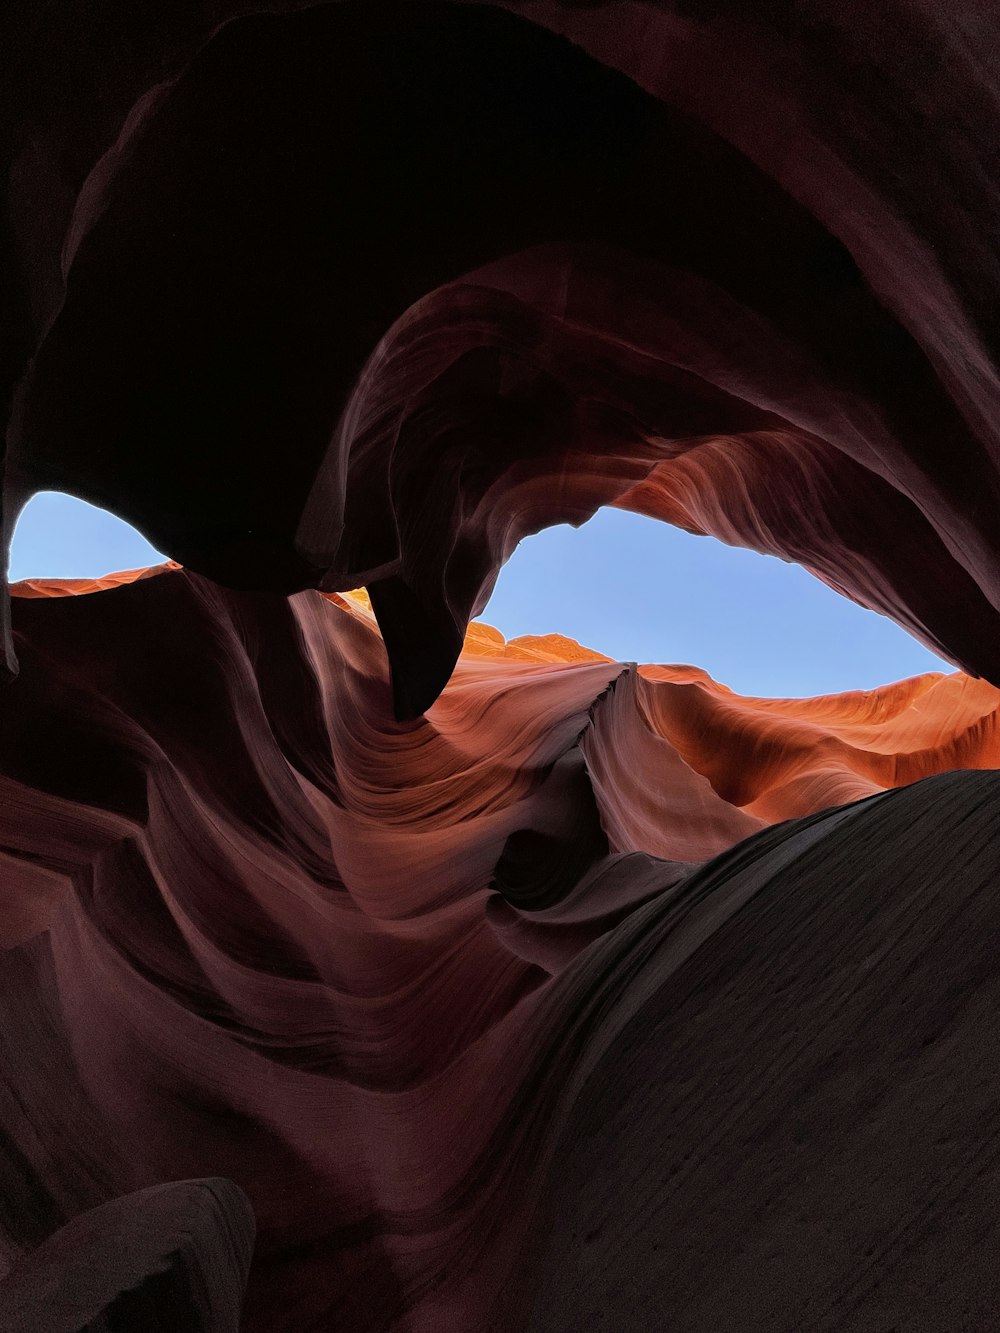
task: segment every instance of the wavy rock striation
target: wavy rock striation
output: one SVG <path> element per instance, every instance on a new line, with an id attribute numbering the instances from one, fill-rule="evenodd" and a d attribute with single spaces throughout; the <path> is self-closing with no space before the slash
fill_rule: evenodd
<path id="1" fill-rule="evenodd" d="M 7 1333 L 36 1333 L 40 1328 L 56 1333 L 84 1333 L 93 1329 L 217 1330 L 221 1333 L 238 1333 L 241 1301 L 253 1247 L 253 1216 L 245 1196 L 228 1180 L 200 1180 L 164 1184 L 121 1197 L 75 1217 L 23 1260 L 0 1286 L 0 1318 Z"/>
<path id="2" fill-rule="evenodd" d="M 740 1326 L 869 1328 L 933 1308 L 987 1321 L 994 1302 L 995 1189 L 988 1008 L 999 919 L 993 893 L 996 773 L 950 772 L 995 764 L 1000 691 L 962 676 L 924 676 L 867 694 L 792 701 L 742 699 L 691 667 L 624 667 L 559 638 L 512 641 L 475 625 L 449 686 L 423 719 L 395 721 L 384 647 L 365 597 L 235 593 L 171 566 L 111 579 L 104 590 L 54 583 L 15 587 L 15 637 L 23 671 L 5 694 L 1 1001 L 4 1245 L 14 1275 L 68 1252 L 46 1237 L 82 1212 L 171 1180 L 223 1175 L 246 1192 L 257 1223 L 242 1329 L 573 1329 L 597 1317 L 611 1326 L 709 1328 L 755 1309 Z"/>
<path id="3" fill-rule="evenodd" d="M 499 566 L 522 535 L 615 502 L 799 562 L 862 603 L 889 614 L 965 669 L 999 683 L 997 545 L 996 219 L 999 201 L 996 12 L 978 0 L 870 5 L 684 3 L 431 4 L 384 0 L 309 6 L 221 0 L 205 9 L 113 5 L 102 20 L 73 4 L 73 40 L 10 7 L 9 259 L 12 295 L 3 346 L 13 404 L 4 502 L 6 531 L 34 489 L 67 489 L 120 512 L 184 565 L 238 588 L 369 587 L 391 659 L 397 713 L 416 717 L 440 693 Z"/>
<path id="4" fill-rule="evenodd" d="M 0 409 L 4 419 L 3 544 L 32 492 L 65 489 L 125 516 L 180 564 L 71 585 L 0 586 L 5 676 L 0 702 L 0 1263 L 0 1312 L 35 1329 L 237 1326 L 254 1333 L 351 1328 L 417 1333 L 559 1329 L 988 1330 L 997 1322 L 996 723 L 1000 680 L 998 11 L 984 0 L 445 2 L 242 0 L 176 5 L 65 2 L 2 8 Z M 800 563 L 847 596 L 891 616 L 963 670 L 827 700 L 743 700 L 690 666 L 623 666 L 555 636 L 509 642 L 473 620 L 521 536 L 617 504 Z"/>

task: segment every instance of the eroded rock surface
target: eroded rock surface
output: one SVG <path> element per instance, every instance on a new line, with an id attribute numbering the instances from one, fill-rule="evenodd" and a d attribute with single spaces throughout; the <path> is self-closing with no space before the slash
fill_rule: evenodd
<path id="1" fill-rule="evenodd" d="M 536 1329 L 648 1325 L 654 1306 L 672 1327 L 716 1328 L 725 1310 L 761 1310 L 738 1327 L 858 1327 L 925 1307 L 990 1309 L 996 1171 L 988 1154 L 993 978 L 996 773 L 951 772 L 995 765 L 1000 691 L 962 676 L 927 675 L 867 694 L 791 701 L 741 699 L 694 668 L 624 666 L 562 639 L 511 641 L 476 625 L 446 691 L 421 720 L 395 720 L 385 650 L 365 597 L 229 592 L 186 570 L 167 567 L 98 590 L 51 582 L 15 588 L 15 632 L 23 670 L 4 695 L 2 937 L 3 1239 L 13 1261 L 81 1211 L 163 1181 L 215 1174 L 234 1180 L 252 1201 L 258 1234 L 243 1329 Z"/>
<path id="2" fill-rule="evenodd" d="M 252 1205 L 258 1231 L 241 1323 L 250 1333 L 598 1329 L 991 1331 L 997 1322 L 996 727 L 1000 665 L 998 410 L 1000 35 L 996 6 L 977 0 L 422 3 L 418 0 L 214 0 L 198 5 L 62 2 L 1 9 L 0 403 L 4 419 L 3 544 L 32 492 L 62 489 L 113 509 L 176 561 L 168 569 L 0 592 L 7 682 L 1 694 L 0 1236 L 9 1300 L 92 1253 L 94 1283 L 32 1328 L 149 1326 L 150 1281 L 187 1326 L 230 1330 L 238 1316 Z M 554 635 L 509 643 L 473 620 L 520 537 L 611 503 L 798 562 L 847 596 L 893 617 L 963 671 L 821 700 L 743 700 L 690 666 L 624 666 Z M 169 1209 L 219 1179 L 228 1204 L 195 1210 L 179 1246 Z M 113 1263 L 102 1248 L 109 1216 L 125 1238 Z"/>
<path id="3" fill-rule="evenodd" d="M 202 9 L 114 6 L 101 15 L 67 0 L 62 23 L 41 24 L 9 6 L 9 303 L 4 347 L 12 405 L 5 505 L 7 531 L 32 490 L 68 489 L 126 516 L 173 558 L 232 587 L 370 589 L 390 655 L 399 716 L 424 712 L 449 678 L 469 618 L 484 605 L 499 566 L 524 534 L 618 503 L 798 561 L 864 604 L 888 613 L 961 667 L 1000 683 L 997 560 L 998 114 L 995 10 L 974 0 L 869 5 L 595 4 L 225 3 Z"/>

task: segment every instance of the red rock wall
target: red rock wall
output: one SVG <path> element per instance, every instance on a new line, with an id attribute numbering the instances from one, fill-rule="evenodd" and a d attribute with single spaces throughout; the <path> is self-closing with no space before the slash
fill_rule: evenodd
<path id="1" fill-rule="evenodd" d="M 987 1330 L 997 1327 L 996 752 L 998 657 L 998 39 L 996 7 L 977 0 L 475 4 L 221 0 L 197 6 L 65 3 L 0 12 L 0 107 L 4 547 L 30 494 L 63 489 L 116 511 L 180 564 L 155 576 L 0 589 L 7 676 L 1 698 L 0 1240 L 7 1265 L 0 1314 L 32 1333 L 106 1323 L 233 1328 L 251 1239 L 243 1189 L 258 1223 L 242 1326 L 250 1330 L 685 1329 Z M 521 536 L 614 503 L 800 563 L 844 594 L 893 617 L 965 671 L 822 701 L 742 700 L 689 666 L 628 669 L 555 636 L 506 644 L 472 620 Z"/>
<path id="2" fill-rule="evenodd" d="M 233 586 L 369 588 L 389 648 L 399 715 L 423 712 L 448 679 L 469 617 L 484 604 L 498 566 L 523 534 L 616 502 L 799 561 L 859 601 L 891 615 L 966 669 L 997 682 L 995 361 L 997 132 L 992 8 L 977 3 L 810 6 L 589 5 L 336 4 L 235 18 L 220 3 L 199 23 L 186 11 L 108 14 L 104 30 L 74 5 L 69 57 L 56 30 L 8 17 L 15 68 L 11 158 L 12 305 L 7 339 L 14 399 L 7 473 L 7 528 L 32 489 L 68 489 L 116 509 L 184 564 Z"/>
<path id="3" fill-rule="evenodd" d="M 246 1191 L 258 1226 L 243 1328 L 375 1328 L 572 1327 L 584 1299 L 536 1250 L 562 1235 L 572 1266 L 586 1241 L 563 1233 L 603 1190 L 551 1212 L 570 1175 L 552 1163 L 574 1153 L 575 1123 L 607 1094 L 586 1079 L 617 1053 L 639 1012 L 712 963 L 738 991 L 761 966 L 756 948 L 725 967 L 726 929 L 774 931 L 775 903 L 806 875 L 816 838 L 863 879 L 870 859 L 849 831 L 879 821 L 870 800 L 838 814 L 827 808 L 950 770 L 995 765 L 1000 692 L 962 676 L 927 675 L 870 693 L 791 701 L 742 699 L 690 666 L 626 668 L 563 639 L 511 642 L 477 625 L 448 687 L 422 720 L 394 721 L 385 652 L 365 598 L 229 593 L 186 571 L 164 567 L 91 593 L 92 583 L 15 587 L 15 637 L 23 669 L 5 697 L 3 768 L 3 1123 L 13 1143 L 4 1168 L 4 1242 L 9 1263 L 80 1211 L 164 1181 L 222 1174 Z M 943 850 L 959 818 L 981 831 L 983 790 L 972 773 L 931 799 L 940 856 L 969 856 L 967 837 Z M 622 1270 L 635 1219 L 602 1228 L 601 1264 Z M 704 1041 L 725 1041 L 733 997 L 706 1009 Z M 718 1147 L 690 1188 L 727 1196 Z M 819 881 L 843 910 L 876 911 L 836 876 Z M 676 1071 L 659 1072 L 645 1114 L 666 1115 Z M 911 819 L 902 807 L 873 845 L 890 858 Z M 689 1160 L 664 1140 L 651 1168 L 669 1178 Z M 593 1159 L 607 1172 L 619 1141 L 590 1129 Z M 798 985 L 820 985 L 827 955 L 808 956 Z M 855 1263 L 858 1236 L 827 1256 L 836 1273 Z M 852 1079 L 882 1078 L 869 1057 L 851 1056 Z M 917 1192 L 923 1174 L 911 1144 L 905 1178 Z M 801 1308 L 792 1297 L 775 1327 L 796 1328 Z M 911 945 L 886 938 L 881 947 L 916 965 Z M 757 1089 L 773 1109 L 800 1089 Z M 732 914 L 765 888 L 760 917 Z M 632 1295 L 619 1292 L 619 1318 L 638 1319 Z M 658 1037 L 638 1057 L 659 1070 Z M 668 1299 L 655 1272 L 638 1289 Z M 763 952 L 799 949 L 782 932 Z M 851 1050 L 856 1015 L 835 1030 Z M 702 1296 L 690 1327 L 715 1317 Z M 717 1115 L 743 1115 L 734 1091 Z M 552 1291 L 529 1313 L 534 1283 Z M 768 1024 L 788 1013 L 780 989 Z M 712 1220 L 691 1195 L 699 1228 Z M 757 1058 L 778 1058 L 768 1035 Z"/>

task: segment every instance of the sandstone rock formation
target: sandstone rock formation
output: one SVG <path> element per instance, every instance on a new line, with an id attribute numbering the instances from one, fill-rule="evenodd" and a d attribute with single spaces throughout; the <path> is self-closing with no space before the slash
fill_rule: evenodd
<path id="1" fill-rule="evenodd" d="M 651 1302 L 671 1327 L 718 1328 L 726 1313 L 763 1304 L 741 1327 L 802 1328 L 807 1306 L 839 1327 L 871 1327 L 875 1310 L 898 1311 L 900 1290 L 992 1308 L 979 1265 L 962 1286 L 958 1250 L 986 1225 L 994 1168 L 965 1160 L 988 1120 L 965 1126 L 970 1094 L 988 1117 L 990 1027 L 973 1018 L 989 1001 L 998 913 L 992 894 L 994 773 L 950 772 L 997 765 L 1000 690 L 960 675 L 926 675 L 872 693 L 793 701 L 742 699 L 691 667 L 630 668 L 562 640 L 512 641 L 476 625 L 446 691 L 421 720 L 395 721 L 384 648 L 366 598 L 231 592 L 169 565 L 91 589 L 52 581 L 14 587 L 15 639 L 23 670 L 4 695 L 2 1001 L 5 1246 L 14 1259 L 82 1210 L 164 1181 L 217 1174 L 237 1182 L 252 1202 L 258 1234 L 242 1328 L 573 1329 L 602 1312 L 613 1326 L 652 1327 Z"/>
<path id="2" fill-rule="evenodd" d="M 4 345 L 13 400 L 5 501 L 8 531 L 25 496 L 40 488 L 71 490 L 121 513 L 186 566 L 240 588 L 368 587 L 391 655 L 399 714 L 417 716 L 439 693 L 500 563 L 523 534 L 616 502 L 799 561 L 859 601 L 891 615 L 964 668 L 999 682 L 996 482 L 997 113 L 993 8 L 976 0 L 839 4 L 632 3 L 488 5 L 372 0 L 311 6 L 220 0 L 205 9 L 111 5 L 98 20 L 80 0 L 62 0 L 64 23 L 37 24 L 15 5 L 7 13 L 11 301 Z"/>
<path id="3" fill-rule="evenodd" d="M 1000 19 L 986 0 L 622 0 L 426 3 L 422 0 L 213 0 L 197 5 L 59 2 L 3 8 L 0 372 L 5 432 L 2 539 L 35 490 L 69 490 L 135 522 L 176 564 L 75 585 L 0 586 L 6 677 L 0 699 L 0 1130 L 0 1311 L 49 1329 L 140 1326 L 235 1327 L 251 1234 L 243 1190 L 257 1222 L 241 1327 L 254 1330 L 838 1329 L 985 1330 L 997 1327 L 996 730 L 1000 660 L 998 407 Z M 800 563 L 841 592 L 893 617 L 963 671 L 823 700 L 743 700 L 690 666 L 628 667 L 554 636 L 508 643 L 473 620 L 520 537 L 612 503 Z"/>
<path id="4" fill-rule="evenodd" d="M 120 1197 L 75 1217 L 35 1250 L 0 1285 L 0 1318 L 7 1333 L 36 1333 L 39 1328 L 61 1333 L 98 1329 L 190 1330 L 208 1328 L 238 1333 L 242 1294 L 253 1246 L 253 1218 L 248 1202 L 235 1185 L 223 1179 L 166 1183 Z"/>

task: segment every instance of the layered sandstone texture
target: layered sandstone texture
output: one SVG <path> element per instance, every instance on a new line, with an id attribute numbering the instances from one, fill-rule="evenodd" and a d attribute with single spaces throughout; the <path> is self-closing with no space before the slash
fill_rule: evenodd
<path id="1" fill-rule="evenodd" d="M 962 675 L 925 675 L 871 693 L 802 700 L 743 699 L 690 666 L 631 667 L 556 637 L 510 641 L 476 624 L 446 690 L 421 719 L 396 721 L 384 646 L 365 596 L 228 592 L 195 573 L 168 566 L 106 582 L 15 585 L 14 622 L 21 672 L 5 693 L 2 762 L 2 1120 L 11 1143 L 4 1169 L 4 1242 L 13 1282 L 30 1286 L 33 1263 L 62 1292 L 66 1245 L 52 1230 L 121 1196 L 127 1223 L 159 1183 L 224 1176 L 250 1199 L 257 1232 L 242 1329 L 575 1329 L 595 1318 L 626 1327 L 753 1327 L 800 1328 L 810 1309 L 837 1327 L 865 1327 L 935 1297 L 945 1312 L 970 1299 L 986 1320 L 994 1297 L 987 1257 L 997 1176 L 987 1160 L 992 1087 L 997 775 L 999 756 L 1000 690 Z M 134 1233 L 125 1223 L 105 1241 L 111 1289 Z M 156 1215 L 137 1230 L 160 1241 Z"/>
<path id="2" fill-rule="evenodd" d="M 998 1325 L 997 709 L 1000 680 L 1000 15 L 987 0 L 509 0 L 502 2 L 207 0 L 200 4 L 59 2 L 1 7 L 0 408 L 4 414 L 3 542 L 33 492 L 67 490 L 126 517 L 172 558 L 169 567 L 76 584 L 1 585 L 0 816 L 0 1323 L 37 1330 L 391 1330 L 396 1333 L 574 1329 L 987 1331 Z M 510 642 L 477 623 L 503 562 L 523 536 L 611 503 L 798 563 L 842 593 L 895 619 L 960 670 L 830 699 L 744 700 L 693 667 L 622 665 L 554 635 Z"/>

